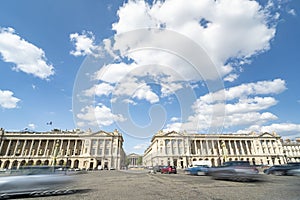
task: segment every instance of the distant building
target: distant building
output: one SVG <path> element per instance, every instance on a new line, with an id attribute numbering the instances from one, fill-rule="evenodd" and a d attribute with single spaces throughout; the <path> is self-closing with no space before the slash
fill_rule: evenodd
<path id="1" fill-rule="evenodd" d="M 132 153 L 126 156 L 126 157 L 128 160 L 128 168 L 135 168 L 140 167 L 142 163 L 139 163 L 139 160 L 141 156 L 135 153 Z"/>
<path id="2" fill-rule="evenodd" d="M 280 136 L 275 133 L 267 133 L 257 134 L 253 132 L 248 134 L 191 134 L 184 132 L 183 133 L 174 131 L 165 133 L 165 132 L 160 131 L 152 137 L 150 146 L 145 150 L 143 158 L 143 163 L 145 166 L 166 165 L 174 165 L 180 168 L 184 168 L 190 166 L 193 161 L 207 160 L 210 161 L 212 166 L 217 166 L 226 161 L 237 160 L 241 160 L 248 161 L 252 164 L 262 164 L 266 165 L 283 164 L 287 162 L 283 152 L 283 148 Z"/>
<path id="3" fill-rule="evenodd" d="M 283 149 L 287 162 L 300 162 L 300 138 L 296 138 L 296 140 L 293 140 L 287 139 L 283 141 L 282 139 L 283 145 Z"/>
<path id="4" fill-rule="evenodd" d="M 9 169 L 27 165 L 58 165 L 71 168 L 90 169 L 120 169 L 125 166 L 125 153 L 123 149 L 123 137 L 117 130 L 110 132 L 101 131 L 94 133 L 90 131 L 84 132 L 77 129 L 70 131 L 63 131 L 54 129 L 50 132 L 10 132 L 0 128 L 0 169 Z"/>

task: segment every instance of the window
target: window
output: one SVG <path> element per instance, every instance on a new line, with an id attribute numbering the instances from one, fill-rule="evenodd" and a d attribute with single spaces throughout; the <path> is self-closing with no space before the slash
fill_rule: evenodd
<path id="1" fill-rule="evenodd" d="M 110 149 L 106 148 L 105 151 L 105 155 L 109 155 L 110 153 L 109 154 Z"/>
<path id="2" fill-rule="evenodd" d="M 98 148 L 98 155 L 102 155 L 103 151 L 101 147 L 99 150 Z"/>
<path id="3" fill-rule="evenodd" d="M 91 155 L 96 155 L 96 149 L 94 148 L 92 148 L 91 153 Z"/>

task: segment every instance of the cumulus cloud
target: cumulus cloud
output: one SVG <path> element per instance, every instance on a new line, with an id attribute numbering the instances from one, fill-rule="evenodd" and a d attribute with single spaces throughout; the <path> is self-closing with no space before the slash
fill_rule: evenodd
<path id="1" fill-rule="evenodd" d="M 262 133 L 266 132 L 270 133 L 275 132 L 284 137 L 291 137 L 295 138 L 296 137 L 300 137 L 300 124 L 288 123 L 272 123 L 274 124 L 266 125 L 253 125 L 242 130 L 237 131 L 237 133 L 248 133 L 254 131 L 252 132 Z"/>
<path id="2" fill-rule="evenodd" d="M 235 59 L 247 61 L 253 56 L 270 49 L 270 42 L 275 35 L 276 30 L 274 26 L 271 26 L 278 16 L 269 12 L 270 6 L 262 7 L 257 1 L 241 0 L 224 0 L 216 1 L 206 0 L 198 1 L 190 0 L 184 1 L 178 0 L 156 1 L 151 5 L 143 1 L 129 1 L 122 6 L 118 12 L 119 20 L 111 26 L 117 34 L 123 33 L 141 28 L 157 28 L 173 30 L 188 37 L 194 41 L 204 49 L 215 64 L 222 76 L 228 75 L 234 70 Z M 149 57 L 148 53 L 133 56 L 134 61 L 147 59 L 151 58 L 158 62 L 159 52 L 156 52 L 156 56 Z M 135 35 L 136 41 L 150 40 L 144 35 Z"/>
<path id="3" fill-rule="evenodd" d="M 81 56 L 92 55 L 96 57 L 100 56 L 102 51 L 102 48 L 98 45 L 95 44 L 95 37 L 93 33 L 88 31 L 83 31 L 82 34 L 76 33 L 74 33 L 70 34 L 70 39 L 74 46 L 75 46 L 75 50 L 70 51 L 70 54 L 76 56 Z"/>
<path id="4" fill-rule="evenodd" d="M 286 89 L 284 80 L 278 79 L 268 81 L 261 81 L 253 83 L 244 84 L 229 88 L 221 92 L 225 93 L 225 102 L 220 101 L 223 100 L 220 95 L 221 91 L 204 95 L 198 98 L 192 106 L 194 114 L 188 117 L 188 120 L 182 123 L 177 122 L 168 124 L 167 126 L 167 130 L 189 130 L 199 132 L 208 130 L 211 127 L 217 127 L 232 128 L 241 126 L 262 125 L 273 120 L 277 120 L 278 118 L 275 114 L 265 111 L 271 107 L 274 106 L 279 102 L 275 98 L 267 95 L 277 94 L 282 92 Z"/>
<path id="5" fill-rule="evenodd" d="M 0 107 L 8 109 L 12 109 L 17 107 L 17 103 L 21 100 L 13 96 L 13 92 L 6 90 L 0 90 Z"/>
<path id="6" fill-rule="evenodd" d="M 100 83 L 95 85 L 91 88 L 85 91 L 85 95 L 90 96 L 96 95 L 99 96 L 103 96 L 101 95 L 108 96 L 113 91 L 114 87 L 111 85 L 107 83 Z"/>
<path id="7" fill-rule="evenodd" d="M 115 34 L 111 39 L 103 39 L 103 47 L 97 46 L 95 42 L 95 36 L 91 33 L 73 34 L 69 35 L 76 48 L 70 53 L 75 56 L 92 55 L 101 48 L 115 59 L 111 63 L 103 65 L 93 76 L 99 83 L 88 90 L 89 96 L 93 90 L 98 95 L 104 95 L 113 94 L 113 102 L 120 96 L 129 96 L 125 100 L 129 103 L 136 105 L 133 101 L 144 99 L 152 103 L 158 102 L 160 97 L 169 97 L 185 87 L 186 82 L 193 83 L 224 80 L 233 83 L 239 76 L 243 64 L 251 62 L 252 58 L 270 49 L 271 42 L 275 35 L 279 14 L 272 11 L 272 3 L 265 6 L 261 5 L 256 1 L 246 0 L 220 0 L 216 1 L 208 0 L 195 1 L 191 0 L 170 0 L 149 2 L 129 0 L 120 7 L 117 14 L 119 19 L 111 26 Z M 245 84 L 222 91 L 201 96 L 193 105 L 194 114 L 189 116 L 186 122 L 182 123 L 176 122 L 167 125 L 167 128 L 180 128 L 198 130 L 206 130 L 211 122 L 211 115 L 216 115 L 212 123 L 221 125 L 225 122 L 227 127 L 264 122 L 277 119 L 277 115 L 264 111 L 277 103 L 276 99 L 269 95 L 278 94 L 286 89 L 284 80 L 276 79 L 272 81 L 263 81 L 255 83 Z M 158 85 L 160 89 L 160 96 L 147 84 L 147 80 Z M 172 50 L 167 51 L 158 45 L 168 43 Z M 201 48 L 201 53 L 195 51 L 187 42 Z M 200 63 L 193 63 L 190 58 L 201 57 Z M 151 30 L 159 35 L 158 39 L 151 34 Z M 149 33 L 144 31 L 136 31 L 137 29 L 150 30 Z M 195 68 L 195 64 L 201 66 L 201 70 Z M 222 103 L 225 95 L 227 103 Z M 225 112 L 217 112 L 225 110 L 226 116 L 221 114 Z M 106 86 L 100 90 L 95 88 Z M 182 40 L 177 40 L 180 34 Z"/>
<path id="8" fill-rule="evenodd" d="M 108 126 L 112 124 L 117 121 L 123 121 L 125 120 L 123 116 L 122 115 L 114 114 L 112 113 L 111 109 L 102 104 L 100 104 L 95 107 L 92 106 L 88 106 L 86 107 L 81 110 L 81 113 L 77 114 L 77 117 L 82 121 L 76 124 L 79 126 L 84 126 L 87 124 L 93 126 L 97 126 L 101 127 L 104 126 Z"/>
<path id="9" fill-rule="evenodd" d="M 25 40 L 15 33 L 15 30 L 12 28 L 0 28 L 0 53 L 2 56 L 2 60 L 6 62 L 10 62 L 16 65 L 12 68 L 15 70 L 24 72 L 28 74 L 31 74 L 42 79 L 45 79 L 54 74 L 54 67 L 50 64 L 48 64 L 43 50 Z"/>
<path id="10" fill-rule="evenodd" d="M 142 100 L 140 99 L 144 99 L 150 102 L 151 103 L 155 103 L 159 101 L 159 97 L 153 92 L 151 90 L 150 86 L 146 85 L 142 85 L 142 86 L 138 88 L 135 92 L 133 96 L 133 98 L 136 98 Z"/>

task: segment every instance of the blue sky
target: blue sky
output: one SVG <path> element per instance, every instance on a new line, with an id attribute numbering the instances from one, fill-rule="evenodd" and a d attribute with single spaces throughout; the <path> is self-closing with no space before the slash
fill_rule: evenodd
<path id="1" fill-rule="evenodd" d="M 46 131 L 56 128 L 64 130 L 76 128 L 111 131 L 116 128 L 122 132 L 125 140 L 124 148 L 127 153 L 142 153 L 149 144 L 150 137 L 158 130 L 209 133 L 217 132 L 230 133 L 240 133 L 274 131 L 283 136 L 291 138 L 300 137 L 300 101 L 299 84 L 300 4 L 297 0 L 291 1 L 206 0 L 198 1 L 191 0 L 153 1 L 82 1 L 17 1 L 11 0 L 0 2 L 0 126 L 8 130 L 23 130 L 27 128 L 33 131 Z M 52 125 L 46 125 L 51 121 Z"/>

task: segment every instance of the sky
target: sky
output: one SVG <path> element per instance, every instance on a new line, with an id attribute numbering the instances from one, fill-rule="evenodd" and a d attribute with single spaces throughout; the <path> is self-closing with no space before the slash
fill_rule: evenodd
<path id="1" fill-rule="evenodd" d="M 25 1 L 5 0 L 0 2 L 0 127 L 10 131 L 49 131 L 53 129 L 70 130 L 78 128 L 84 130 L 90 129 L 94 132 L 101 130 L 110 132 L 117 128 L 123 135 L 125 152 L 142 154 L 149 145 L 152 137 L 158 130 L 208 134 L 225 133 L 275 132 L 285 138 L 295 139 L 300 136 L 300 95 L 299 90 L 300 56 L 300 2 L 295 0 L 262 0 L 258 1 L 242 0 L 179 0 L 151 1 L 83 0 L 45 1 L 31 0 Z"/>

